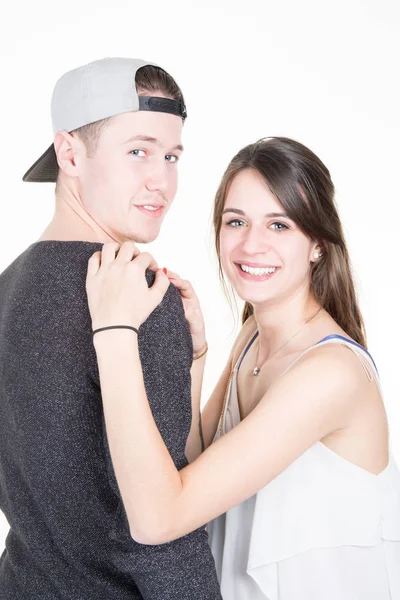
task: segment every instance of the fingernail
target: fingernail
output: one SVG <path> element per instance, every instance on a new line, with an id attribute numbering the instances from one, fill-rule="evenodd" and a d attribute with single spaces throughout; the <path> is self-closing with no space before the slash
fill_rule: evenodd
<path id="1" fill-rule="evenodd" d="M 164 273 L 165 274 L 167 275 L 167 269 L 165 268 L 162 269 Z"/>

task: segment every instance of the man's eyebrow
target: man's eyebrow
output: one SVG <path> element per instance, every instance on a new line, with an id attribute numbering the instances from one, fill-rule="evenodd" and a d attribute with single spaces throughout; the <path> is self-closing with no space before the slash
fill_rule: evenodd
<path id="1" fill-rule="evenodd" d="M 267 218 L 276 218 L 281 217 L 289 219 L 291 218 L 285 213 L 281 212 L 272 212 L 274 213 L 269 213 L 264 216 Z M 239 209 L 231 208 L 225 208 L 222 213 L 223 214 L 230 212 L 241 215 L 241 216 L 245 216 L 245 212 Z"/>
<path id="2" fill-rule="evenodd" d="M 165 148 L 164 147 L 158 139 L 150 136 L 142 135 L 136 135 L 126 140 L 125 144 L 131 143 L 137 141 L 141 141 L 154 144 L 161 148 Z M 172 148 L 172 150 L 177 150 L 183 152 L 184 148 L 183 149 L 183 145 L 179 144 Z"/>

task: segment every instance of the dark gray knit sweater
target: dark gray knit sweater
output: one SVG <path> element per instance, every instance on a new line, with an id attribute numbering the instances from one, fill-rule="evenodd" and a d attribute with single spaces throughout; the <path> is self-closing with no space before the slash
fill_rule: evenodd
<path id="1" fill-rule="evenodd" d="M 0 564 L 0 599 L 8 600 L 212 600 L 221 598 L 206 533 L 202 528 L 174 542 L 156 546 L 139 545 L 132 540 L 114 474 L 106 439 L 96 359 L 92 341 L 91 324 L 85 289 L 87 259 L 102 246 L 96 243 L 44 241 L 33 244 L 0 275 L 0 507 L 8 519 L 10 530 Z M 190 387 L 191 341 L 178 291 L 171 285 L 164 299 L 139 331 L 139 343 L 146 387 L 154 417 L 177 468 L 187 465 L 184 451 L 191 420 Z M 148 272 L 147 277 L 150 285 L 155 274 Z"/>

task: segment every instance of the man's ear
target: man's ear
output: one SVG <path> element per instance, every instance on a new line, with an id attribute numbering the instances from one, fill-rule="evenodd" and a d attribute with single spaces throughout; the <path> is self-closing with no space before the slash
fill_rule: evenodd
<path id="1" fill-rule="evenodd" d="M 78 138 L 65 131 L 58 131 L 55 136 L 54 141 L 55 152 L 57 157 L 57 161 L 60 169 L 70 177 L 77 177 L 78 175 L 77 158 L 85 152 L 85 148 L 83 142 Z"/>

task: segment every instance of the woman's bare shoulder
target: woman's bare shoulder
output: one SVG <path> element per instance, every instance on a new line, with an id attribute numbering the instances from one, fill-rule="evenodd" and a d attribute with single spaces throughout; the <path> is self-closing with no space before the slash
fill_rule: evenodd
<path id="1" fill-rule="evenodd" d="M 360 360 L 359 356 L 347 346 L 343 344 L 327 344 L 314 347 L 302 355 L 297 360 L 280 379 L 280 382 L 288 392 L 292 393 L 296 390 L 306 403 L 312 388 L 318 389 L 318 396 L 321 403 L 325 397 L 328 402 L 340 406 L 351 398 L 354 410 L 365 395 L 359 392 L 366 391 L 371 382 L 370 374 L 373 368 L 366 370 L 365 360 Z"/>

